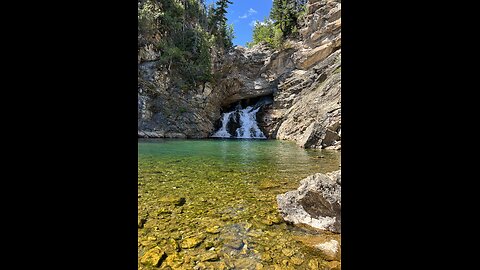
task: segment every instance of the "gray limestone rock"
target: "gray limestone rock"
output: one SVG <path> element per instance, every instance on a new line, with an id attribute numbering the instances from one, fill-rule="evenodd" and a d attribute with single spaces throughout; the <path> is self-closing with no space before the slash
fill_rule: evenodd
<path id="1" fill-rule="evenodd" d="M 337 233 L 341 233 L 341 170 L 325 174 L 319 173 L 310 176 L 304 179 L 300 183 L 300 187 L 296 190 L 290 191 L 284 194 L 277 195 L 277 202 L 280 212 L 285 220 L 297 224 L 305 224 L 318 229 L 327 230 Z"/>

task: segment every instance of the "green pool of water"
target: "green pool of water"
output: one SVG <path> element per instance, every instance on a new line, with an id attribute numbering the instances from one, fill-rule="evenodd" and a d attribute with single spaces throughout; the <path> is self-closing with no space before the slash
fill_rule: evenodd
<path id="1" fill-rule="evenodd" d="M 305 150 L 290 142 L 271 140 L 138 140 L 138 213 L 139 217 L 138 244 L 139 269 L 156 269 L 150 264 L 158 261 L 154 256 L 160 257 L 159 267 L 166 269 L 314 269 L 316 264 L 320 269 L 325 262 L 317 252 L 307 247 L 298 239 L 307 235 L 304 231 L 295 229 L 283 222 L 277 210 L 276 195 L 297 188 L 300 180 L 316 172 L 328 172 L 340 169 L 340 153 L 336 151 L 318 150 Z"/>

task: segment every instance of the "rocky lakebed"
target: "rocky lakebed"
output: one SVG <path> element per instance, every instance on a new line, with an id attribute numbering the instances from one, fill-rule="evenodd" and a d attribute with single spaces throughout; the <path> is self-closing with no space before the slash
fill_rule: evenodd
<path id="1" fill-rule="evenodd" d="M 303 149 L 290 142 L 263 140 L 139 140 L 138 183 L 138 269 L 340 269 L 341 260 L 340 209 L 340 152 L 332 150 Z"/>

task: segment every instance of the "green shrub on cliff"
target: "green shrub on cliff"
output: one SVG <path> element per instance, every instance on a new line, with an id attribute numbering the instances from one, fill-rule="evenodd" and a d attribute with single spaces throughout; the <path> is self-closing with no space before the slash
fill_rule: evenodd
<path id="1" fill-rule="evenodd" d="M 280 48 L 287 37 L 295 37 L 298 33 L 297 26 L 298 20 L 305 12 L 306 0 L 273 0 L 273 4 L 270 13 L 269 18 L 264 19 L 264 22 L 255 22 L 253 33 L 252 42 L 247 43 L 247 47 L 251 47 L 256 44 L 263 42 L 273 48 Z"/>
<path id="2" fill-rule="evenodd" d="M 265 18 L 263 22 L 256 22 L 254 26 L 253 33 L 253 41 L 246 44 L 250 48 L 256 44 L 263 42 L 269 46 L 273 48 L 277 48 L 281 46 L 282 42 L 282 33 L 274 24 L 272 20 Z"/>

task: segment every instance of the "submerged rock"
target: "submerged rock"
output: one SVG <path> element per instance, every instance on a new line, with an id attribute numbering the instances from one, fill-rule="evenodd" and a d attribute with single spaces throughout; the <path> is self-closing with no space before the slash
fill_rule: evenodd
<path id="1" fill-rule="evenodd" d="M 255 268 L 255 270 L 260 270 L 264 269 L 264 265 L 260 263 L 256 263 Z"/>
<path id="2" fill-rule="evenodd" d="M 154 267 L 158 267 L 161 263 L 167 256 L 165 252 L 161 248 L 157 246 L 152 249 L 148 250 L 141 258 L 140 261 L 142 264 L 156 266 Z"/>
<path id="3" fill-rule="evenodd" d="M 202 243 L 205 238 L 206 237 L 191 237 L 184 239 L 181 244 L 181 248 L 187 249 L 196 247 L 197 246 Z"/>
<path id="4" fill-rule="evenodd" d="M 329 261 L 337 260 L 341 259 L 339 257 L 339 245 L 338 241 L 334 240 L 330 240 L 330 241 L 319 244 L 315 246 L 318 249 L 322 252 L 324 258 Z"/>
<path id="5" fill-rule="evenodd" d="M 272 181 L 265 181 L 261 183 L 258 186 L 259 189 L 263 190 L 267 189 L 271 189 L 280 187 L 280 184 Z"/>
<path id="6" fill-rule="evenodd" d="M 308 263 L 308 267 L 312 270 L 318 270 L 319 268 L 319 262 L 315 259 L 310 259 Z"/>
<path id="7" fill-rule="evenodd" d="M 292 249 L 287 248 L 283 249 L 282 250 L 283 255 L 284 255 L 288 257 L 290 257 L 294 255 L 295 253 L 296 252 Z"/>
<path id="8" fill-rule="evenodd" d="M 270 262 L 272 261 L 272 257 L 267 253 L 263 253 L 261 256 L 261 260 L 265 262 Z"/>
<path id="9" fill-rule="evenodd" d="M 338 261 L 330 261 L 326 263 L 326 269 L 329 270 L 340 270 L 341 268 L 341 263 Z"/>
<path id="10" fill-rule="evenodd" d="M 171 214 L 172 212 L 171 210 L 163 207 L 161 208 L 156 212 L 157 216 L 158 216 L 165 214 Z"/>
<path id="11" fill-rule="evenodd" d="M 292 257 L 290 260 L 293 264 L 298 266 L 302 264 L 305 261 L 302 258 L 298 257 Z"/>
<path id="12" fill-rule="evenodd" d="M 143 228 L 145 223 L 146 223 L 147 219 L 145 218 L 139 218 L 138 221 L 138 228 Z"/>
<path id="13" fill-rule="evenodd" d="M 205 241 L 204 246 L 205 244 L 205 249 L 209 249 L 208 250 L 212 248 L 215 248 L 216 244 L 212 241 Z"/>
<path id="14" fill-rule="evenodd" d="M 278 215 L 268 215 L 267 218 L 268 221 L 274 224 L 281 224 L 279 223 L 283 222 L 282 218 Z"/>
<path id="15" fill-rule="evenodd" d="M 237 238 L 238 239 L 233 238 L 229 238 L 231 239 L 228 239 L 224 242 L 224 246 L 234 249 L 239 250 L 243 247 L 244 244 L 242 240 Z"/>
<path id="16" fill-rule="evenodd" d="M 318 253 L 318 255 L 328 261 L 336 260 L 340 260 L 341 256 L 341 238 L 339 234 L 321 233 L 323 234 L 312 235 L 296 236 L 294 240 L 301 242 L 313 253 Z"/>
<path id="17" fill-rule="evenodd" d="M 173 251 L 178 251 L 180 250 L 180 246 L 178 244 L 175 240 L 176 239 L 170 238 L 169 237 L 168 241 L 170 249 L 175 250 Z"/>
<path id="18" fill-rule="evenodd" d="M 200 256 L 199 260 L 203 262 L 206 261 L 215 261 L 219 260 L 218 254 L 216 252 L 212 251 L 209 251 L 201 255 Z"/>
<path id="19" fill-rule="evenodd" d="M 184 197 L 170 196 L 164 196 L 159 199 L 160 202 L 166 204 L 172 204 L 176 206 L 182 206 L 184 203 L 185 205 L 186 200 Z"/>
<path id="20" fill-rule="evenodd" d="M 174 269 L 179 269 L 177 268 L 181 267 L 184 262 L 183 258 L 182 258 L 177 254 L 179 253 L 173 253 L 173 254 L 168 256 L 165 260 L 164 264 Z"/>
<path id="21" fill-rule="evenodd" d="M 298 189 L 284 194 L 277 195 L 277 201 L 279 210 L 285 221 L 293 222 L 295 224 L 305 224 L 318 229 L 327 230 L 337 233 L 341 233 L 341 179 L 341 172 L 340 170 L 326 174 L 318 173 L 310 176 L 302 180 Z"/>
<path id="22" fill-rule="evenodd" d="M 216 234 L 220 232 L 219 226 L 211 226 L 213 227 L 208 227 L 206 228 L 206 232 L 212 234 Z"/>
<path id="23" fill-rule="evenodd" d="M 258 263 L 255 258 L 247 257 L 243 258 L 240 258 L 236 260 L 235 260 L 234 264 L 235 268 L 233 269 L 254 269 L 257 267 L 257 263 Z"/>

